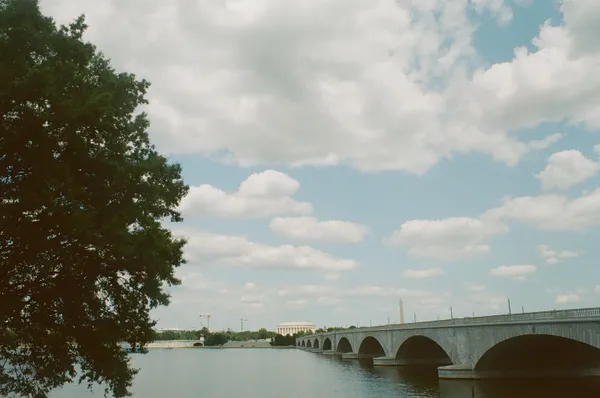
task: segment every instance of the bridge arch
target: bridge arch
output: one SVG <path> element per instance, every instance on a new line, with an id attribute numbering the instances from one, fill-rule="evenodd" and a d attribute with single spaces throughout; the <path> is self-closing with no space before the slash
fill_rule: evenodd
<path id="1" fill-rule="evenodd" d="M 353 349 L 351 344 L 347 337 L 341 337 L 338 342 L 337 346 L 336 351 L 340 353 L 349 353 L 353 352 Z"/>
<path id="2" fill-rule="evenodd" d="M 452 360 L 448 354 L 436 341 L 428 337 L 421 335 L 416 335 L 410 337 L 403 342 L 398 349 L 395 356 L 395 360 L 399 363 L 410 365 L 432 365 L 443 366 L 452 365 Z"/>
<path id="3" fill-rule="evenodd" d="M 524 374 L 529 376 L 546 375 L 580 375 L 586 369 L 592 369 L 600 367 L 600 349 L 577 340 L 548 334 L 528 334 L 509 338 L 496 344 L 487 350 L 479 359 L 473 368 L 475 372 L 489 377 L 500 376 L 509 376 L 513 373 Z"/>
<path id="4" fill-rule="evenodd" d="M 306 346 L 304 339 L 301 343 L 301 346 L 304 347 Z"/>
<path id="5" fill-rule="evenodd" d="M 323 348 L 321 348 L 325 351 L 329 351 L 332 350 L 332 343 L 330 338 L 325 338 L 325 340 L 323 342 Z"/>
<path id="6" fill-rule="evenodd" d="M 308 348 L 312 348 L 312 343 L 310 339 L 308 341 L 307 339 L 306 347 Z"/>
<path id="7" fill-rule="evenodd" d="M 371 336 L 366 336 L 362 341 L 359 347 L 358 352 L 359 356 L 372 357 L 372 358 L 386 356 L 385 351 L 382 345 L 375 337 Z"/>
<path id="8" fill-rule="evenodd" d="M 319 341 L 317 337 L 314 341 L 313 346 L 315 348 L 319 348 L 319 344 L 320 346 Z"/>

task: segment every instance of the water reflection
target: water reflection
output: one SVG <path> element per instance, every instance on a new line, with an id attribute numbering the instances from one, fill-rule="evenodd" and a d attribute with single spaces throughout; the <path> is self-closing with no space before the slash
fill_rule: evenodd
<path id="1" fill-rule="evenodd" d="M 480 381 L 472 383 L 475 397 L 490 398 L 502 398 L 506 397 L 517 398 L 564 398 L 568 397 L 579 398 L 595 398 L 600 397 L 600 378 L 569 378 L 567 379 L 549 379 L 515 380 L 504 381 L 496 380 Z M 450 392 L 458 390 L 455 382 L 449 382 L 441 381 L 440 386 L 442 392 L 446 391 Z M 449 397 L 464 397 L 464 395 L 458 395 L 446 395 Z"/>
<path id="2" fill-rule="evenodd" d="M 354 371 L 359 370 L 367 379 L 378 379 L 403 386 L 402 393 L 397 397 L 460 398 L 595 398 L 600 397 L 600 378 L 596 377 L 586 378 L 530 379 L 464 381 L 460 380 L 439 380 L 437 376 L 437 370 L 435 366 L 374 367 L 371 360 L 344 360 L 334 357 L 329 357 L 326 359 L 333 362 L 338 366 Z"/>
<path id="3" fill-rule="evenodd" d="M 393 382 L 406 385 L 406 389 L 410 394 L 410 396 L 419 397 L 439 397 L 440 393 L 437 374 L 437 369 L 434 367 L 422 367 L 424 366 L 404 367 L 374 367 L 374 373 Z"/>
<path id="4" fill-rule="evenodd" d="M 600 379 L 485 381 L 478 382 L 438 380 L 436 367 L 372 367 L 372 361 L 345 360 L 293 350 L 230 349 L 224 350 L 152 350 L 148 355 L 132 355 L 133 366 L 141 369 L 133 384 L 134 398 L 147 398 L 234 397 L 255 398 L 272 397 L 303 398 L 315 396 L 330 398 L 567 398 L 600 398 Z M 52 393 L 51 398 L 91 398 L 102 396 L 101 391 L 93 394 L 85 390 L 85 386 L 69 385 Z"/>
<path id="5" fill-rule="evenodd" d="M 374 372 L 382 376 L 397 382 L 408 383 L 418 387 L 428 387 L 437 384 L 438 379 L 437 374 L 437 369 L 434 367 L 412 367 L 403 366 L 401 367 L 375 367 Z"/>

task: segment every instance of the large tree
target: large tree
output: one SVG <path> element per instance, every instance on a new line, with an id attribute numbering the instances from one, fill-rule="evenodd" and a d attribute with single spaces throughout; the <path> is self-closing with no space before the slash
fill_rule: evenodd
<path id="1" fill-rule="evenodd" d="M 73 380 L 105 386 L 105 393 L 118 397 L 128 396 L 135 372 L 118 342 L 143 346 L 151 339 L 154 323 L 149 313 L 152 308 L 168 304 L 167 286 L 179 284 L 173 269 L 182 263 L 184 240 L 175 238 L 161 223 L 182 221 L 176 207 L 188 188 L 182 181 L 180 165 L 168 162 L 149 142 L 147 116 L 139 110 L 149 84 L 128 73 L 116 73 L 107 59 L 82 37 L 86 28 L 83 15 L 68 26 L 57 27 L 53 20 L 42 15 L 36 0 L 0 0 L 0 396 L 44 397 L 51 390 Z"/>

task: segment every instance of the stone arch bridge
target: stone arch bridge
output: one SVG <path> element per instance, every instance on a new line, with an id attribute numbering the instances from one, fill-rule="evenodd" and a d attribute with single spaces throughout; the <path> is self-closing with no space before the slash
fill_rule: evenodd
<path id="1" fill-rule="evenodd" d="M 296 340 L 297 348 L 330 355 L 338 355 L 345 359 L 372 360 L 374 366 L 432 365 L 438 367 L 438 377 L 446 378 L 477 379 L 481 378 L 600 375 L 600 308 L 578 309 L 478 317 L 350 329 L 301 337 Z"/>

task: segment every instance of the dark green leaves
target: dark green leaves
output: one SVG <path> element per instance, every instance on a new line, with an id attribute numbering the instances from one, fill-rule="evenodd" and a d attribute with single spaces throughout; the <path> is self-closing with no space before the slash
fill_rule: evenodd
<path id="1" fill-rule="evenodd" d="M 36 0 L 0 0 L 0 176 L 0 352 L 0 396 L 16 393 L 31 397 L 45 396 L 48 391 L 74 378 L 76 365 L 83 382 L 103 383 L 115 397 L 126 396 L 135 372 L 129 368 L 127 357 L 120 349 L 119 342 L 143 345 L 152 338 L 150 308 L 168 303 L 168 295 L 161 289 L 165 284 L 178 284 L 173 269 L 183 263 L 182 252 L 185 241 L 174 238 L 159 222 L 165 218 L 182 221 L 176 207 L 187 191 L 178 164 L 170 164 L 151 145 L 146 131 L 149 125 L 146 115 L 134 113 L 144 103 L 149 83 L 127 73 L 116 73 L 93 45 L 81 41 L 86 26 L 81 16 L 68 27 L 57 28 L 51 19 L 41 15 Z"/>

